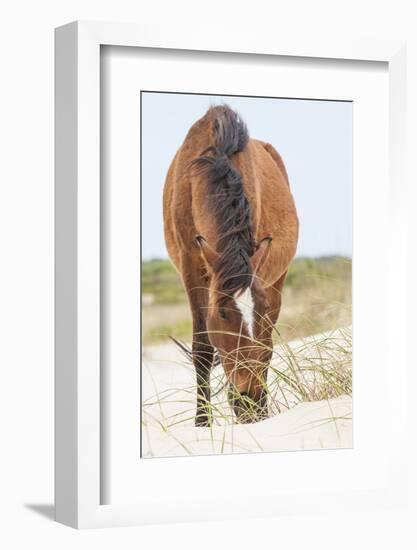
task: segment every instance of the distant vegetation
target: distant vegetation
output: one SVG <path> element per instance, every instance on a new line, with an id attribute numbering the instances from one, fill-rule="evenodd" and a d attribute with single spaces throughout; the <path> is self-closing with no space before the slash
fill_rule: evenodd
<path id="1" fill-rule="evenodd" d="M 179 276 L 169 260 L 154 259 L 142 263 L 142 294 L 153 296 L 154 302 L 158 304 L 175 304 L 184 302 L 187 300 L 183 285 Z"/>
<path id="2" fill-rule="evenodd" d="M 316 258 L 298 258 L 293 261 L 288 272 L 283 294 L 283 304 L 277 327 L 282 337 L 286 339 L 292 339 L 351 324 L 351 289 L 352 263 L 350 259 L 338 256 L 327 256 Z M 142 322 L 142 331 L 145 344 L 154 343 L 164 340 L 170 335 L 190 341 L 192 336 L 191 318 L 186 295 L 180 278 L 169 260 L 156 259 L 142 262 L 142 299 L 143 303 Z"/>

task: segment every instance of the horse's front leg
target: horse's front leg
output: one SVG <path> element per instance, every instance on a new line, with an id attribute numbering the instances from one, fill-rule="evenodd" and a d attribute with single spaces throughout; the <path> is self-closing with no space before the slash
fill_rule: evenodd
<path id="1" fill-rule="evenodd" d="M 262 374 L 264 386 L 267 387 L 268 370 L 273 353 L 273 337 L 272 337 L 275 325 L 278 319 L 282 303 L 282 291 L 286 275 L 284 272 L 284 275 L 273 285 L 266 290 L 269 306 L 269 310 L 264 319 L 260 320 L 263 326 L 260 339 L 262 342 L 262 351 L 260 361 L 265 366 Z M 266 419 L 269 416 L 268 401 L 268 395 L 267 391 L 263 391 L 259 404 L 261 411 L 261 416 Z"/>
<path id="2" fill-rule="evenodd" d="M 193 361 L 196 373 L 197 391 L 197 403 L 196 410 L 195 425 L 203 427 L 210 426 L 212 421 L 211 406 L 210 400 L 211 396 L 210 385 L 210 374 L 213 362 L 214 350 L 207 337 L 205 323 L 201 320 L 197 319 L 194 323 L 193 332 L 193 343 L 192 347 L 193 357 Z"/>
<path id="3" fill-rule="evenodd" d="M 210 426 L 212 421 L 210 398 L 210 373 L 212 366 L 214 354 L 214 349 L 210 344 L 207 332 L 206 321 L 208 298 L 208 282 L 205 274 L 205 270 L 201 267 L 200 262 L 193 262 L 187 257 L 181 264 L 189 268 L 183 271 L 183 278 L 189 300 L 193 321 L 193 338 L 192 349 L 193 363 L 196 371 L 197 397 L 195 426 Z"/>

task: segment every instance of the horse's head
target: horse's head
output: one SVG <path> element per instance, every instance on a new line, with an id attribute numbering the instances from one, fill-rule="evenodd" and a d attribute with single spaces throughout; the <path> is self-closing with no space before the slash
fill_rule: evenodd
<path id="1" fill-rule="evenodd" d="M 251 259 L 252 271 L 250 278 L 244 287 L 230 294 L 224 291 L 215 270 L 218 253 L 200 236 L 197 240 L 210 274 L 209 301 L 207 313 L 207 329 L 210 342 L 218 351 L 229 382 L 229 400 L 239 421 L 244 422 L 254 422 L 267 417 L 267 402 L 265 389 L 268 351 L 266 343 L 271 327 L 268 317 L 269 306 L 264 288 L 256 274 L 267 255 L 271 238 L 266 238 L 261 241 L 256 252 Z"/>

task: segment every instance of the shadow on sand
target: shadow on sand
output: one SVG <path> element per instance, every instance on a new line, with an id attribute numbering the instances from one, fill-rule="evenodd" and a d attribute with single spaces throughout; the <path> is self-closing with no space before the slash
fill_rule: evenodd
<path id="1" fill-rule="evenodd" d="M 53 504 L 37 504 L 27 503 L 23 505 L 28 509 L 50 520 L 55 521 L 55 508 Z"/>

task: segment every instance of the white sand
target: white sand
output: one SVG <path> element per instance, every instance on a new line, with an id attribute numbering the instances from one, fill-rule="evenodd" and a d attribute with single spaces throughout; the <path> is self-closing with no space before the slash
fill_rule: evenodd
<path id="1" fill-rule="evenodd" d="M 172 456 L 271 451 L 281 451 L 332 448 L 348 448 L 352 446 L 352 398 L 346 395 L 327 400 L 306 402 L 301 402 L 286 390 L 284 400 L 277 394 L 281 412 L 266 420 L 253 424 L 237 424 L 225 421 L 220 417 L 211 428 L 194 427 L 195 401 L 195 376 L 193 367 L 187 363 L 174 344 L 165 345 L 145 348 L 143 358 L 142 396 L 144 405 L 143 414 L 143 457 Z M 330 334 L 331 346 L 328 345 L 329 333 L 312 337 L 304 342 L 290 342 L 290 349 L 307 357 L 317 355 L 317 348 L 323 353 L 319 343 L 325 341 L 328 364 L 339 359 L 340 352 L 338 344 L 339 334 Z M 211 400 L 217 402 L 222 414 L 231 415 L 223 391 Z M 222 370 L 221 366 L 214 369 L 212 386 L 219 385 Z M 277 355 L 271 363 L 275 369 L 282 370 L 284 364 Z"/>

